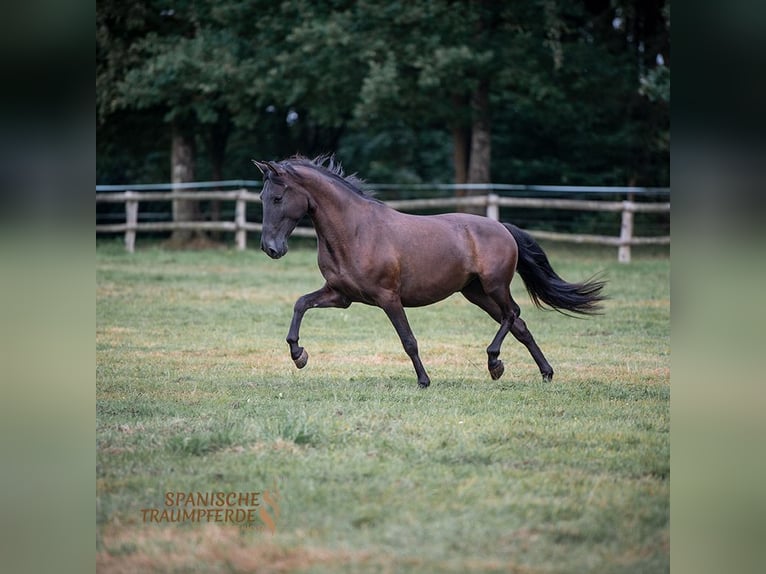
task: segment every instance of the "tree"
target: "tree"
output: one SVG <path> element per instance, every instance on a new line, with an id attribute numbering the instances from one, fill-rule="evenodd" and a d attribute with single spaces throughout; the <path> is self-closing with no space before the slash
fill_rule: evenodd
<path id="1" fill-rule="evenodd" d="M 357 125 L 368 126 L 386 122 L 393 116 L 424 126 L 435 125 L 448 126 L 452 136 L 454 179 L 457 183 L 486 178 L 490 159 L 488 79 L 494 57 L 491 50 L 492 8 L 496 3 L 453 2 L 442 0 L 428 3 L 416 3 L 383 7 L 374 3 L 364 4 L 364 12 L 356 15 L 360 20 L 369 23 L 364 31 L 370 39 L 362 55 L 367 73 L 363 81 L 359 100 L 354 111 Z"/>
<path id="2" fill-rule="evenodd" d="M 339 0 L 311 1 L 180 0 L 171 7 L 156 0 L 128 3 L 100 0 L 97 6 L 97 80 L 99 148 L 118 155 L 120 148 L 146 154 L 147 143 L 139 142 L 148 126 L 163 124 L 167 134 L 156 138 L 156 145 L 167 146 L 166 157 L 189 158 L 184 173 L 220 179 L 231 161 L 246 171 L 249 157 L 278 158 L 299 152 L 307 155 L 342 150 L 367 177 L 414 181 L 452 178 L 456 182 L 506 181 L 536 183 L 666 183 L 669 131 L 669 4 L 663 0 L 591 0 L 569 3 L 552 0 L 519 0 L 512 3 L 459 0 L 431 0 L 427 2 L 387 2 Z M 169 154 L 173 140 L 180 153 Z"/>
<path id="3" fill-rule="evenodd" d="M 195 181 L 196 139 L 201 134 L 206 134 L 214 171 L 218 177 L 222 177 L 226 143 L 231 127 L 232 109 L 235 113 L 244 108 L 242 101 L 248 68 L 243 61 L 251 53 L 252 45 L 227 28 L 229 21 L 235 14 L 236 5 L 228 4 L 221 10 L 214 2 L 199 0 L 173 3 L 173 9 L 152 0 L 137 3 L 103 2 L 99 4 L 97 38 L 97 88 L 99 121 L 103 122 L 112 114 L 121 110 L 141 110 L 161 117 L 171 132 L 171 175 L 173 183 Z M 173 215 L 175 222 L 199 219 L 198 202 L 178 201 L 173 202 Z M 171 239 L 172 243 L 183 244 L 193 239 L 192 231 L 176 230 Z"/>
<path id="4" fill-rule="evenodd" d="M 425 126 L 446 126 L 451 133 L 454 183 L 489 183 L 492 179 L 493 109 L 500 100 L 506 105 L 518 97 L 516 83 L 503 81 L 508 78 L 540 76 L 539 70 L 552 66 L 560 45 L 550 41 L 551 50 L 538 50 L 534 44 L 545 45 L 547 34 L 555 39 L 558 23 L 551 2 L 528 1 L 509 4 L 490 1 L 438 0 L 433 2 L 398 5 L 393 10 L 373 3 L 363 4 L 365 12 L 357 15 L 362 22 L 372 22 L 365 30 L 371 39 L 363 53 L 367 70 L 354 114 L 358 125 L 369 126 L 396 117 Z M 460 196 L 471 191 L 458 191 Z"/>

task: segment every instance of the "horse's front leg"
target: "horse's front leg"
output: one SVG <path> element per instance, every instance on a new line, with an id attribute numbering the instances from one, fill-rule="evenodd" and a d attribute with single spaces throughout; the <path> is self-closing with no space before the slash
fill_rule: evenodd
<path id="1" fill-rule="evenodd" d="M 350 306 L 351 302 L 346 296 L 325 284 L 321 289 L 303 296 L 296 301 L 290 328 L 286 340 L 290 347 L 290 353 L 294 362 L 299 369 L 304 368 L 308 361 L 308 355 L 304 348 L 298 345 L 300 328 L 303 316 L 308 309 L 315 308 L 326 308 L 330 307 L 343 308 Z"/>
<path id="2" fill-rule="evenodd" d="M 425 370 L 419 356 L 418 345 L 417 341 L 412 331 L 400 299 L 396 297 L 380 303 L 380 305 L 386 313 L 400 338 L 405 351 L 412 361 L 417 377 L 419 386 L 424 389 L 430 385 L 430 379 Z"/>

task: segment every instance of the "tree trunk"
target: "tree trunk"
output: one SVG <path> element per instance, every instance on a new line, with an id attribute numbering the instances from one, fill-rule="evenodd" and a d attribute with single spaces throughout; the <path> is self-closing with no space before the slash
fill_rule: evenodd
<path id="1" fill-rule="evenodd" d="M 468 167 L 468 183 L 491 183 L 491 177 L 490 169 L 491 163 L 491 136 L 489 114 L 489 84 L 487 80 L 481 80 L 471 99 L 471 107 L 473 116 L 472 121 L 470 155 Z M 465 211 L 479 214 L 483 214 L 485 209 L 478 207 L 468 207 Z M 485 194 L 487 190 L 468 190 L 465 195 L 480 195 Z"/>
<path id="2" fill-rule="evenodd" d="M 194 181 L 194 164 L 195 152 L 194 135 L 181 127 L 178 123 L 174 122 L 172 126 L 171 161 L 172 184 L 191 182 Z M 196 221 L 199 217 L 199 206 L 197 201 L 173 200 L 172 208 L 173 212 L 173 220 L 177 222 Z M 172 247 L 182 247 L 191 242 L 198 232 L 190 230 L 174 230 L 169 242 Z"/>
<path id="3" fill-rule="evenodd" d="M 226 147 L 231 127 L 228 118 L 224 112 L 222 112 L 222 117 L 219 122 L 211 126 L 209 135 L 210 157 L 213 181 L 223 181 L 223 169 Z M 211 220 L 216 222 L 221 220 L 221 200 L 212 200 L 210 204 L 210 214 Z M 213 240 L 217 241 L 221 239 L 221 232 L 217 231 L 213 231 L 210 235 Z"/>
<path id="4" fill-rule="evenodd" d="M 469 149 L 470 145 L 470 131 L 462 121 L 452 125 L 453 158 L 454 170 L 454 184 L 463 184 L 467 182 L 468 178 Z M 455 95 L 452 99 L 455 110 L 462 110 L 466 108 L 468 104 L 467 98 Z M 463 196 L 464 190 L 457 190 L 456 196 Z"/>
<path id="5" fill-rule="evenodd" d="M 468 130 L 458 127 L 452 128 L 453 151 L 454 173 L 454 183 L 459 185 L 467 183 L 469 144 L 470 146 Z M 466 193 L 466 189 L 457 189 L 455 193 L 456 197 L 463 197 Z"/>

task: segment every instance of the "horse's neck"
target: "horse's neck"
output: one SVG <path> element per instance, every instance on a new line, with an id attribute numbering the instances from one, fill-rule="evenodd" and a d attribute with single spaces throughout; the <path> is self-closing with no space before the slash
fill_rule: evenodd
<path id="1" fill-rule="evenodd" d="M 367 227 L 364 222 L 376 205 L 355 194 L 325 183 L 321 187 L 317 186 L 312 191 L 312 199 L 315 206 L 311 216 L 318 239 L 320 255 L 320 265 L 331 265 L 330 261 L 346 261 L 350 254 L 349 249 L 358 239 L 357 233 L 360 225 Z"/>
<path id="2" fill-rule="evenodd" d="M 318 235 L 332 235 L 336 237 L 342 237 L 348 233 L 352 233 L 355 226 L 355 221 L 364 214 L 370 203 L 360 196 L 324 182 L 321 186 L 314 186 L 311 193 L 314 206 L 311 216 Z"/>

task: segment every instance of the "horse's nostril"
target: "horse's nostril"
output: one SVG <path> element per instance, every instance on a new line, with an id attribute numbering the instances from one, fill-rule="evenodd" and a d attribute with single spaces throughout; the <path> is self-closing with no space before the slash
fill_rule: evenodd
<path id="1" fill-rule="evenodd" d="M 262 243 L 261 248 L 269 257 L 275 259 L 281 256 L 280 251 L 271 245 L 267 245 Z"/>

